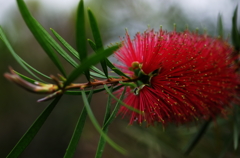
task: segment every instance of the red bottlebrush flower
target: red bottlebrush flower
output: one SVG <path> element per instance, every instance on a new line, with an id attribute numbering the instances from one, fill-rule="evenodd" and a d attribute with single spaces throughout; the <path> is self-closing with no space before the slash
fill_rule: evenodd
<path id="1" fill-rule="evenodd" d="M 236 89 L 239 82 L 239 78 L 231 56 L 233 49 L 228 43 L 220 39 L 214 38 L 203 35 L 194 34 L 187 31 L 181 33 L 173 32 L 147 30 L 144 34 L 137 33 L 132 41 L 126 32 L 126 37 L 122 42 L 122 47 L 116 52 L 116 56 L 122 64 L 118 66 L 126 73 L 137 79 L 136 84 L 137 88 L 133 89 L 128 88 L 124 102 L 129 105 L 141 111 L 142 115 L 122 106 L 119 112 L 124 116 L 130 114 L 130 124 L 136 121 L 140 124 L 145 120 L 149 126 L 157 122 L 164 124 L 171 122 L 179 124 L 189 122 L 201 118 L 213 118 L 220 113 L 224 114 L 225 108 L 230 106 L 236 94 Z"/>

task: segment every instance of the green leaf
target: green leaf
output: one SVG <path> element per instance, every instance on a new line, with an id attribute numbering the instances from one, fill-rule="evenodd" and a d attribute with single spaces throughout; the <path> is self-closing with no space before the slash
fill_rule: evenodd
<path id="1" fill-rule="evenodd" d="M 37 81 L 32 79 L 14 70 L 15 73 L 20 76 L 20 77 L 28 82 L 33 83 L 31 84 L 36 84 L 34 83 L 39 81 Z"/>
<path id="2" fill-rule="evenodd" d="M 224 37 L 224 33 L 222 21 L 222 17 L 220 13 L 218 16 L 218 23 L 217 21 L 218 27 L 218 34 L 222 40 Z"/>
<path id="3" fill-rule="evenodd" d="M 76 78 L 84 72 L 89 69 L 89 67 L 95 64 L 96 64 L 103 59 L 109 56 L 110 55 L 120 47 L 118 46 L 113 46 L 109 48 L 104 50 L 103 51 L 96 54 L 92 55 L 85 60 L 74 70 L 73 71 L 69 76 L 67 79 L 67 80 L 64 85 L 66 86 L 73 82 Z"/>
<path id="4" fill-rule="evenodd" d="M 106 85 L 104 85 L 104 87 L 108 94 L 110 95 L 122 105 L 129 109 L 130 110 L 134 111 L 135 112 L 141 114 L 142 112 L 137 109 L 134 108 L 126 104 L 122 101 L 113 95 L 110 91 Z"/>
<path id="5" fill-rule="evenodd" d="M 190 142 L 186 148 L 184 152 L 184 156 L 185 154 L 186 156 L 190 154 L 190 153 L 194 148 L 200 140 L 206 131 L 212 120 L 213 119 L 210 119 L 204 123 L 196 134 Z"/>
<path id="6" fill-rule="evenodd" d="M 63 67 L 60 62 L 55 53 L 51 47 L 50 43 L 49 42 L 46 38 L 46 36 L 50 36 L 46 31 L 46 30 L 42 28 L 42 27 L 32 16 L 26 6 L 26 5 L 23 0 L 17 0 L 17 3 L 20 11 L 25 22 L 32 33 L 41 46 L 59 70 L 60 70 L 62 74 L 66 77 L 66 74 L 63 68 Z"/>
<path id="7" fill-rule="evenodd" d="M 237 28 L 237 14 L 238 6 L 237 6 L 234 11 L 234 13 L 232 19 L 232 42 L 235 48 L 235 50 L 239 51 L 240 49 L 240 35 Z"/>
<path id="8" fill-rule="evenodd" d="M 107 66 L 117 74 L 120 76 L 123 76 L 127 78 L 131 78 L 125 74 L 120 70 L 113 65 L 108 59 L 105 59 Z M 96 52 L 97 50 L 95 43 L 89 39 L 88 40 L 89 44 L 94 51 Z"/>
<path id="9" fill-rule="evenodd" d="M 60 55 L 74 67 L 77 67 L 78 66 L 77 62 L 72 59 L 64 50 L 58 43 L 54 40 L 42 26 L 34 19 L 36 23 L 36 24 L 38 27 L 42 32 L 44 36 L 44 37 L 49 44 L 57 51 Z"/>
<path id="10" fill-rule="evenodd" d="M 98 73 L 92 72 L 90 72 L 91 76 L 98 77 L 99 78 L 106 79 L 106 76 Z"/>
<path id="11" fill-rule="evenodd" d="M 82 110 L 82 112 L 79 118 L 73 134 L 70 142 L 67 149 L 65 154 L 64 157 L 65 158 L 71 158 L 73 157 L 79 141 L 84 127 L 87 116 L 87 112 L 85 106 L 84 106 Z M 93 90 L 91 90 L 87 99 L 90 104 L 92 98 Z"/>
<path id="12" fill-rule="evenodd" d="M 104 133 L 107 133 L 108 132 L 108 128 L 110 124 L 115 118 L 117 113 L 120 106 L 120 105 L 119 101 L 117 103 L 112 113 L 110 113 L 110 109 L 112 108 L 110 108 L 112 101 L 111 103 L 112 98 L 110 94 L 108 100 L 107 104 L 106 111 L 104 119 L 103 127 L 102 129 Z M 97 151 L 95 157 L 96 158 L 101 158 L 102 156 L 103 150 L 104 152 L 105 142 L 106 142 L 105 139 L 101 136 L 99 141 Z M 125 86 L 124 90 L 121 95 L 119 100 L 121 100 L 122 100 L 125 94 L 126 88 Z M 113 88 L 111 87 L 110 91 L 111 93 L 113 92 Z"/>
<path id="13" fill-rule="evenodd" d="M 233 142 L 234 150 L 237 150 L 239 143 L 239 134 L 240 118 L 239 113 L 240 109 L 239 111 L 239 107 L 238 105 L 234 105 L 234 106 L 233 110 L 234 108 L 233 115 L 234 113 L 233 117 L 234 121 L 233 119 Z"/>
<path id="14" fill-rule="evenodd" d="M 91 39 L 87 39 L 88 42 L 90 46 L 93 50 L 96 54 L 97 49 L 96 45 Z"/>
<path id="15" fill-rule="evenodd" d="M 108 127 L 114 119 L 115 119 L 120 107 L 121 103 L 119 103 L 123 100 L 126 90 L 126 86 L 125 86 L 123 91 L 118 101 L 117 102 L 113 111 L 109 118 L 107 119 L 104 125 L 104 127 Z"/>
<path id="16" fill-rule="evenodd" d="M 104 76 L 104 74 L 101 70 L 94 66 L 89 67 L 94 71 L 98 73 L 103 76 Z"/>
<path id="17" fill-rule="evenodd" d="M 96 19 L 93 14 L 91 10 L 89 9 L 88 8 L 88 13 L 90 24 L 92 31 L 93 36 L 96 44 L 96 53 L 100 52 L 98 51 L 102 52 L 100 51 L 104 50 L 102 41 L 100 33 Z M 101 64 L 103 71 L 107 78 L 108 78 L 108 72 L 107 68 L 106 61 L 104 58 L 101 62 Z"/>
<path id="18" fill-rule="evenodd" d="M 69 52 L 79 60 L 80 60 L 79 55 L 79 53 L 70 45 L 54 30 L 52 28 L 51 30 L 55 36 L 63 45 Z M 89 68 L 101 75 L 105 77 L 103 78 L 107 78 L 103 75 L 105 74 L 100 70 L 94 66 L 92 66 Z M 98 76 L 96 76 L 90 72 L 91 75 L 96 77 Z"/>
<path id="19" fill-rule="evenodd" d="M 22 62 L 23 63 L 29 68 L 37 73 L 42 76 L 46 78 L 51 80 L 52 79 L 48 76 L 39 71 L 30 65 L 21 58 L 19 57 Z M 36 78 L 41 81 L 43 81 L 39 78 Z"/>
<path id="20" fill-rule="evenodd" d="M 238 126 L 235 122 L 234 124 L 233 129 L 233 141 L 234 145 L 233 143 L 234 147 L 234 150 L 236 150 L 238 146 L 239 133 Z"/>
<path id="21" fill-rule="evenodd" d="M 120 153 L 125 154 L 126 152 L 123 148 L 119 146 L 114 142 L 103 132 L 96 119 L 91 109 L 89 104 L 84 90 L 81 91 L 84 104 L 85 107 L 87 111 L 89 117 L 91 121 L 96 129 L 101 135 L 109 144 L 110 145 L 115 149 L 120 152 Z"/>
<path id="22" fill-rule="evenodd" d="M 90 71 L 91 76 L 92 76 L 103 79 L 107 79 L 108 78 L 104 75 L 98 73 L 92 72 Z M 120 78 L 115 76 L 110 76 L 108 77 L 115 78 Z"/>
<path id="23" fill-rule="evenodd" d="M 31 70 L 29 70 L 27 66 L 29 65 L 17 55 L 11 46 L 11 45 L 7 39 L 1 27 L 0 28 L 0 37 L 4 43 L 7 47 L 10 52 L 17 62 L 30 74 L 37 79 L 41 81 L 42 81 L 39 77 L 34 74 Z"/>
<path id="24" fill-rule="evenodd" d="M 125 74 L 120 70 L 117 68 L 107 59 L 106 62 L 109 68 L 113 70 L 114 72 L 120 76 L 123 76 L 130 79 L 130 77 Z"/>
<path id="25" fill-rule="evenodd" d="M 64 94 L 73 95 L 81 95 L 81 91 L 68 91 L 64 92 Z M 98 88 L 100 89 L 95 89 L 94 88 L 93 93 L 97 93 L 105 90 L 105 88 Z M 114 87 L 113 91 L 115 91 L 123 87 L 123 85 L 118 85 L 120 86 Z M 88 94 L 92 91 L 88 90 L 90 91 L 85 91 L 86 94 Z"/>
<path id="26" fill-rule="evenodd" d="M 73 55 L 78 59 L 80 59 L 79 56 L 78 52 L 69 44 L 53 29 L 51 27 L 50 29 L 55 36 L 63 45 L 70 53 L 71 51 L 72 56 Z"/>
<path id="27" fill-rule="evenodd" d="M 112 96 L 108 95 L 108 99 L 106 107 L 105 116 L 104 115 L 103 127 L 109 118 L 111 113 Z M 114 89 L 113 90 L 113 85 L 111 85 L 110 92 L 112 93 Z"/>
<path id="28" fill-rule="evenodd" d="M 12 150 L 8 155 L 7 158 L 16 158 L 20 156 L 20 155 L 30 143 L 38 132 L 48 117 L 51 113 L 54 108 L 58 102 L 60 100 L 61 96 L 57 96 L 49 106 L 45 109 L 31 126 L 28 130 L 23 136 Z"/>
<path id="29" fill-rule="evenodd" d="M 81 95 L 81 91 L 68 91 L 64 92 L 64 94 L 73 95 Z M 105 88 L 101 88 L 93 90 L 93 93 L 97 93 L 105 90 Z M 92 91 L 90 90 L 86 91 L 85 90 L 86 94 L 88 94 Z"/>
<path id="30" fill-rule="evenodd" d="M 96 153 L 95 158 L 100 158 L 102 157 L 102 153 L 103 153 L 106 141 L 105 140 L 101 135 L 100 137 Z M 103 125 L 104 126 L 105 123 L 108 119 L 110 115 L 111 107 L 111 103 L 112 99 L 110 95 L 108 96 L 108 100 L 107 102 L 105 114 L 104 118 Z M 104 127 L 102 129 L 102 130 L 106 135 L 108 132 L 108 126 Z M 113 92 L 113 86 L 111 86 L 110 92 Z"/>
<path id="31" fill-rule="evenodd" d="M 85 60 L 87 57 L 87 53 L 86 36 L 85 24 L 84 9 L 84 4 L 83 0 L 80 0 L 77 11 L 77 15 L 76 28 L 76 40 L 77 50 L 79 54 L 80 60 L 81 62 Z M 84 71 L 85 71 L 84 73 L 88 81 L 90 81 L 90 76 L 89 69 L 85 69 Z"/>

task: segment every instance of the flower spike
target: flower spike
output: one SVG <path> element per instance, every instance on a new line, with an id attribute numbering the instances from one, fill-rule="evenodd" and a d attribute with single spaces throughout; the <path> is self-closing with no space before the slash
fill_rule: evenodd
<path id="1" fill-rule="evenodd" d="M 145 121 L 149 125 L 153 125 L 157 122 L 164 124 L 169 123 L 177 123 L 175 124 L 185 123 L 200 119 L 204 119 L 215 118 L 220 113 L 225 114 L 226 107 L 229 107 L 237 94 L 237 88 L 239 84 L 239 74 L 236 73 L 236 65 L 234 65 L 234 59 L 232 56 L 233 48 L 227 42 L 217 38 L 211 38 L 205 34 L 201 35 L 187 31 L 179 33 L 174 30 L 173 32 L 167 32 L 160 29 L 157 33 L 153 30 L 148 30 L 141 34 L 138 32 L 132 41 L 129 35 L 126 31 L 126 37 L 122 42 L 122 47 L 116 52 L 115 56 L 122 63 L 118 66 L 124 72 L 129 74 L 134 78 L 138 78 L 138 81 L 135 82 L 137 86 L 134 90 L 129 87 L 126 93 L 125 103 L 143 112 L 142 116 L 124 107 L 118 112 L 124 116 L 129 114 L 130 118 L 130 124 L 136 122 L 140 124 Z M 119 94 L 122 92 L 119 89 Z"/>

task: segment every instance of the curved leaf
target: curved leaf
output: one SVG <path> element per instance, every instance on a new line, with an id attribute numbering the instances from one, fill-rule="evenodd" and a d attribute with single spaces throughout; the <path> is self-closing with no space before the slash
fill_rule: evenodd
<path id="1" fill-rule="evenodd" d="M 85 24 L 84 9 L 84 4 L 83 0 L 80 0 L 77 11 L 76 29 L 76 40 L 77 50 L 79 54 L 80 60 L 81 62 L 85 60 L 87 57 L 87 53 L 86 36 Z M 90 78 L 89 67 L 83 71 L 88 81 L 90 81 Z"/>
<path id="2" fill-rule="evenodd" d="M 79 118 L 73 134 L 67 149 L 65 154 L 64 157 L 65 158 L 72 158 L 74 155 L 74 153 L 76 149 L 80 138 L 83 130 L 84 124 L 85 126 L 85 121 L 87 117 L 87 111 L 85 107 L 85 105 L 82 110 L 81 114 Z M 89 94 L 88 98 L 87 99 L 90 104 L 91 101 L 93 92 L 92 90 Z"/>
<path id="3" fill-rule="evenodd" d="M 53 101 L 39 116 L 36 120 L 27 131 L 23 136 L 12 150 L 7 157 L 8 158 L 16 158 L 20 156 L 20 155 L 30 143 L 38 132 L 48 117 L 51 113 L 54 108 L 60 99 L 61 98 L 61 94 L 60 96 L 57 96 Z"/>
<path id="4" fill-rule="evenodd" d="M 194 148 L 202 137 L 208 128 L 208 127 L 212 121 L 212 119 L 210 119 L 204 123 L 196 134 L 190 142 L 186 148 L 184 152 L 184 156 L 185 154 L 186 156 L 190 154 L 190 153 Z"/>
<path id="5" fill-rule="evenodd" d="M 52 29 L 50 29 L 58 40 L 59 40 L 68 51 L 79 60 L 80 60 L 78 52 L 70 45 L 54 30 Z M 103 78 L 107 78 L 103 75 L 105 74 L 100 70 L 94 66 L 92 66 L 89 68 L 101 75 L 105 77 Z M 95 76 L 91 71 L 90 74 L 92 76 L 98 77 L 99 76 Z M 79 65 L 77 64 L 75 67 L 76 67 Z"/>
<path id="6" fill-rule="evenodd" d="M 118 100 L 117 105 L 116 103 L 115 107 L 112 113 L 110 113 L 110 107 L 112 102 L 111 101 L 112 98 L 110 94 L 108 100 L 106 110 L 106 113 L 105 114 L 103 127 L 102 129 L 104 133 L 107 133 L 108 132 L 108 128 L 110 124 L 115 118 L 117 113 L 120 106 L 120 104 Z M 102 156 L 102 154 L 104 150 L 106 140 L 101 136 L 99 141 L 97 151 L 95 157 L 96 158 L 101 158 Z M 119 101 L 120 99 L 120 102 L 123 98 L 125 94 L 126 88 L 127 87 L 125 87 L 121 95 Z M 111 93 L 113 92 L 113 88 L 111 87 L 110 91 Z"/>
<path id="7" fill-rule="evenodd" d="M 96 153 L 95 158 L 100 158 L 102 157 L 102 153 L 103 153 L 106 141 L 101 135 L 100 137 Z M 105 123 L 108 119 L 110 115 L 111 109 L 111 104 L 112 98 L 109 94 L 108 96 L 108 100 L 107 102 L 105 114 L 103 124 L 104 125 Z M 108 131 L 108 126 L 104 127 L 106 128 L 103 127 L 102 130 L 106 135 Z M 113 87 L 112 85 L 110 91 L 113 92 Z"/>
<path id="8" fill-rule="evenodd" d="M 123 77 L 131 78 L 125 74 L 120 70 L 117 68 L 106 58 L 105 60 L 108 67 L 112 70 L 117 74 L 120 76 L 125 76 Z M 89 39 L 88 40 L 89 44 L 94 51 L 96 52 L 97 51 L 96 44 L 92 41 Z"/>
<path id="9" fill-rule="evenodd" d="M 49 57 L 61 72 L 66 78 L 66 74 L 58 58 L 53 50 L 50 45 L 49 41 L 47 41 L 46 36 L 50 36 L 44 28 L 33 18 L 25 4 L 23 0 L 17 0 L 17 3 L 22 16 L 25 22 L 32 33 L 41 46 L 47 54 Z"/>
<path id="10" fill-rule="evenodd" d="M 64 92 L 64 94 L 73 95 L 81 95 L 81 91 L 68 91 Z M 94 88 L 93 93 L 97 93 L 105 90 L 105 88 L 98 88 L 100 89 L 95 89 Z M 120 86 L 114 87 L 113 91 L 119 90 L 119 89 L 123 87 L 123 85 L 118 85 Z M 89 90 L 84 92 L 86 93 L 87 94 L 88 94 L 92 91 Z"/>
<path id="11" fill-rule="evenodd" d="M 37 79 L 41 81 L 42 81 L 39 77 L 35 75 L 32 71 L 28 69 L 28 67 L 36 72 L 41 75 L 48 78 L 49 77 L 45 75 L 40 72 L 32 67 L 27 63 L 20 57 L 18 56 L 11 46 L 11 45 L 7 39 L 1 27 L 0 28 L 0 39 L 2 39 L 2 40 L 5 44 L 12 55 L 19 64 L 30 74 Z"/>
<path id="12" fill-rule="evenodd" d="M 115 149 L 120 152 L 124 154 L 126 153 L 125 149 L 123 149 L 123 148 L 119 146 L 114 142 L 103 132 L 96 119 L 94 116 L 94 115 L 91 109 L 89 104 L 84 90 L 81 91 L 84 104 L 85 107 L 87 111 L 89 117 L 91 121 L 96 129 L 107 142 Z"/>
<path id="13" fill-rule="evenodd" d="M 224 38 L 224 34 L 223 30 L 224 32 L 223 28 L 222 17 L 219 13 L 218 18 L 218 34 L 222 40 Z"/>
<path id="14" fill-rule="evenodd" d="M 121 103 L 119 103 L 123 100 L 126 90 L 126 86 L 125 86 L 123 91 L 119 99 L 116 104 L 114 109 L 113 110 L 113 111 L 109 117 L 104 124 L 104 128 L 109 126 L 110 124 L 115 118 L 119 110 Z"/>
<path id="15" fill-rule="evenodd" d="M 113 95 L 110 91 L 106 85 L 104 85 L 104 87 L 108 94 L 110 95 L 122 105 L 129 109 L 130 110 L 134 111 L 135 112 L 141 114 L 142 112 L 137 109 L 134 108 L 126 104 L 122 101 Z"/>
<path id="16" fill-rule="evenodd" d="M 113 53 L 120 47 L 118 46 L 113 46 L 96 54 L 92 55 L 85 60 L 74 70 L 73 71 L 69 76 L 67 79 L 67 80 L 64 85 L 66 86 L 73 82 L 74 80 L 84 72 L 89 69 L 89 67 L 93 65 L 98 63 L 100 61 Z"/>
<path id="17" fill-rule="evenodd" d="M 237 51 L 239 51 L 240 49 L 240 33 L 238 32 L 237 25 L 237 16 L 238 6 L 237 6 L 234 11 L 234 13 L 232 19 L 232 41 L 234 46 Z"/>
<path id="18" fill-rule="evenodd" d="M 100 53 L 103 49 L 104 50 L 102 41 L 99 29 L 97 23 L 96 19 L 93 14 L 91 10 L 89 9 L 88 8 L 88 12 L 90 24 L 92 31 L 93 36 L 96 44 L 96 51 L 94 52 L 98 53 L 100 50 Z M 108 78 L 108 72 L 107 68 L 106 61 L 104 58 L 101 62 L 101 64 L 103 71 L 107 78 Z"/>

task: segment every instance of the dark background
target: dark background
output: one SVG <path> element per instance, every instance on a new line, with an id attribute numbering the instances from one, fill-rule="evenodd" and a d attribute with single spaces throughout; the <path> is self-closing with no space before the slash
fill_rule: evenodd
<path id="1" fill-rule="evenodd" d="M 177 31 L 184 31 L 186 24 L 191 31 L 198 27 L 200 32 L 204 32 L 204 28 L 211 36 L 217 36 L 217 17 L 220 12 L 223 17 L 225 39 L 230 34 L 232 13 L 237 4 L 237 0 L 222 1 L 214 0 L 210 2 L 206 0 L 193 2 L 189 0 L 174 1 L 154 0 L 103 0 L 99 1 L 89 0 L 85 0 L 85 6 L 90 7 L 96 15 L 105 47 L 111 43 L 120 41 L 119 37 L 123 37 L 125 32 L 126 27 L 132 37 L 138 32 L 142 32 L 149 27 L 157 30 L 161 24 L 164 29 L 171 31 L 173 28 L 173 23 L 177 23 Z M 171 158 L 184 157 L 182 154 L 184 149 L 203 123 L 203 121 L 196 124 L 186 125 L 168 125 L 166 128 L 159 125 L 155 127 L 149 127 L 134 125 L 129 127 L 127 118 L 123 119 L 117 117 L 115 121 L 111 124 L 109 131 L 109 136 L 118 144 L 127 149 L 129 154 L 124 156 L 119 153 L 107 144 L 102 158 L 110 158 L 114 157 L 118 158 L 125 157 L 134 158 L 138 157 L 149 158 Z M 28 76 L 27 72 L 21 68 L 0 40 L 0 157 L 5 157 L 42 111 L 50 102 L 38 103 L 35 101 L 44 96 L 30 93 L 11 83 L 3 77 L 4 73 L 9 71 L 8 66 L 12 67 L 16 70 Z M 83 105 L 81 96 L 69 96 L 65 95 L 60 101 L 42 128 L 29 146 L 20 157 L 24 158 L 54 158 L 63 157 Z M 48 58 L 25 25 L 19 12 L 15 1 L 8 1 L 0 0 L 0 24 L 8 38 L 14 49 L 21 57 L 31 65 L 47 75 L 54 74 L 60 73 Z M 26 1 L 29 9 L 34 16 L 46 29 L 53 28 L 67 41 L 75 48 L 75 16 L 78 1 L 69 1 L 69 4 L 64 1 L 53 1 L 49 2 L 45 0 L 41 1 Z M 240 153 L 239 147 L 236 151 L 233 148 L 233 124 L 232 111 L 230 108 L 228 117 L 224 119 L 220 117 L 213 121 L 205 135 L 190 155 L 189 157 L 200 158 L 210 158 L 215 157 L 236 158 Z M 99 137 L 99 133 L 95 129 L 90 120 L 88 118 L 76 152 L 75 157 L 87 158 L 94 157 Z M 104 114 L 107 96 L 105 92 L 94 95 L 91 106 L 94 113 L 100 123 L 102 122 Z M 62 59 L 64 66 L 69 74 L 73 68 Z M 89 26 L 87 23 L 87 37 L 92 39 Z M 77 81 L 80 82 L 85 82 L 84 76 Z M 91 48 L 88 53 L 92 53 Z M 113 57 L 109 58 L 114 61 Z"/>

